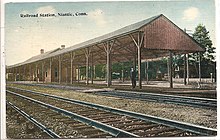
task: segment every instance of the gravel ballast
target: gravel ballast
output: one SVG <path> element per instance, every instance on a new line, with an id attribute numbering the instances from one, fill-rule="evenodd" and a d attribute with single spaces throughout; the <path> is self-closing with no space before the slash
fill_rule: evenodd
<path id="1" fill-rule="evenodd" d="M 217 127 L 217 112 L 216 110 L 208 109 L 197 108 L 185 106 L 170 104 L 143 101 L 127 99 L 118 98 L 94 95 L 90 93 L 81 93 L 69 90 L 56 89 L 50 88 L 32 86 L 18 85 L 13 84 L 8 86 L 13 86 L 15 87 L 28 89 L 51 94 L 60 96 L 73 99 L 90 102 L 103 105 L 122 109 L 141 113 L 165 118 L 194 124 L 216 129 Z"/>

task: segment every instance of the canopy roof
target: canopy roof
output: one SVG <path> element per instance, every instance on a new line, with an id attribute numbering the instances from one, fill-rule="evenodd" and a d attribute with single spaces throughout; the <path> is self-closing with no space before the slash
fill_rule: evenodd
<path id="1" fill-rule="evenodd" d="M 177 26 L 167 18 L 161 14 L 133 24 L 129 25 L 125 27 L 112 32 L 78 44 L 69 47 L 64 49 L 57 48 L 57 49 L 35 56 L 21 63 L 17 64 L 8 67 L 6 68 L 10 68 L 19 66 L 35 62 L 63 54 L 67 54 L 74 51 L 78 64 L 84 64 L 85 60 L 81 58 L 85 58 L 85 48 L 91 48 L 91 53 L 93 53 L 94 64 L 99 63 L 105 63 L 106 60 L 104 48 L 106 41 L 113 41 L 114 44 L 112 53 L 113 57 L 113 62 L 118 62 L 132 60 L 136 52 L 136 47 L 131 37 L 132 35 L 137 41 L 138 37 L 138 33 L 140 32 L 144 33 L 144 45 L 142 48 L 142 59 L 152 59 L 160 57 L 167 56 L 169 52 L 166 50 L 171 50 L 176 53 L 187 53 L 191 52 L 204 51 L 200 46 L 194 39 L 184 32 Z"/>

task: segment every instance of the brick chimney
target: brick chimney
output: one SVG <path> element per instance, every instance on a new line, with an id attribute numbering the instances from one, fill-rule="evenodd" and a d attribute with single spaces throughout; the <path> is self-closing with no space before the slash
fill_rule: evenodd
<path id="1" fill-rule="evenodd" d="M 61 45 L 61 49 L 65 49 L 65 45 Z"/>
<path id="2" fill-rule="evenodd" d="M 40 52 L 40 54 L 43 54 L 44 53 L 44 49 L 41 49 Z"/>

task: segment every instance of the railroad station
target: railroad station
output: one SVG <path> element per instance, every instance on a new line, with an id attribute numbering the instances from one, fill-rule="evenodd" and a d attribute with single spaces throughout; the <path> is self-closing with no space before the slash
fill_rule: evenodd
<path id="1" fill-rule="evenodd" d="M 137 69 L 138 81 L 138 85 L 140 89 L 142 88 L 141 67 L 141 63 L 145 61 L 149 61 L 165 57 L 169 58 L 168 74 L 171 89 L 173 86 L 172 75 L 172 59 L 173 55 L 193 53 L 204 51 L 197 42 L 166 17 L 161 14 L 125 27 L 115 31 L 79 44 L 65 48 L 65 45 L 61 45 L 61 47 L 50 51 L 44 52 L 43 47 L 40 51 L 40 54 L 29 59 L 21 63 L 10 66 L 7 67 L 7 76 L 9 81 L 35 81 L 49 83 L 73 83 L 81 80 L 80 73 L 80 67 L 86 66 L 86 84 L 93 83 L 95 67 L 98 64 L 106 64 L 106 83 L 108 87 L 112 84 L 112 69 L 111 67 L 113 63 L 126 62 L 132 62 L 134 66 L 130 66 Z M 184 68 L 186 74 L 186 65 Z"/>
<path id="2" fill-rule="evenodd" d="M 34 56 L 23 62 L 14 65 L 6 66 L 6 91 L 7 137 L 12 138 L 118 138 L 173 137 L 212 137 L 217 135 L 217 110 L 216 89 L 180 88 L 174 86 L 173 78 L 174 76 L 173 59 L 175 55 L 183 55 L 184 62 L 183 69 L 184 73 L 181 85 L 186 85 L 187 78 L 189 78 L 188 54 L 196 53 L 200 56 L 200 53 L 205 51 L 199 43 L 165 16 L 161 14 L 127 26 L 109 33 L 72 46 L 61 45 L 55 49 L 47 51 L 42 47 L 39 51 L 39 55 Z M 166 58 L 167 84 L 166 89 L 157 85 L 152 89 L 145 85 L 150 85 L 148 77 L 143 78 L 143 63 L 155 61 Z M 128 63 L 130 71 L 127 74 L 129 88 L 119 89 L 114 88 L 114 86 L 122 87 L 121 83 L 114 82 L 113 73 L 113 65 L 117 63 Z M 99 65 L 103 65 L 104 76 L 100 80 L 97 75 L 96 69 Z M 146 66 L 144 72 L 148 75 L 148 67 Z M 122 69 L 122 80 L 125 74 Z M 201 74 L 201 68 L 197 71 Z M 137 81 L 137 89 L 135 86 Z"/>

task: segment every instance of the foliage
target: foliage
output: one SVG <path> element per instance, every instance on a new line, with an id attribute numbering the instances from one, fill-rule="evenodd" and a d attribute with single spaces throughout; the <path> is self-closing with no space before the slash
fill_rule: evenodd
<path id="1" fill-rule="evenodd" d="M 213 45 L 209 35 L 209 31 L 207 31 L 206 27 L 204 25 L 200 24 L 195 28 L 195 29 L 194 33 L 192 35 L 193 37 L 200 45 L 205 51 L 201 53 L 201 61 L 215 61 L 214 52 L 215 54 L 215 48 L 211 45 Z M 190 56 L 194 61 L 198 61 L 198 54 L 194 54 Z"/>

